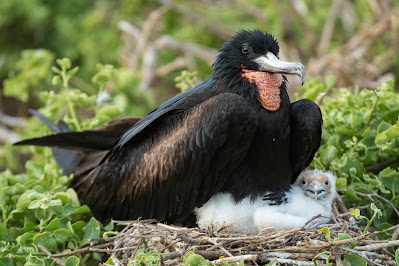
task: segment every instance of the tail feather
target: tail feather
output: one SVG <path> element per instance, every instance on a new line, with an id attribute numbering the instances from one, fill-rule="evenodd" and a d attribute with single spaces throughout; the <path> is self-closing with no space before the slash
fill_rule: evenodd
<path id="1" fill-rule="evenodd" d="M 38 111 L 32 109 L 28 111 L 33 115 L 37 117 L 52 130 L 55 134 L 43 137 L 28 139 L 13 144 L 16 145 L 30 145 L 47 146 L 52 147 L 53 154 L 58 165 L 63 171 L 66 176 L 73 172 L 86 172 L 96 167 L 101 160 L 101 155 L 106 154 L 126 131 L 141 119 L 137 117 L 131 117 L 120 119 L 113 119 L 108 123 L 96 129 L 79 132 L 73 132 L 62 120 L 55 124 Z M 92 160 L 95 153 L 96 160 Z"/>
<path id="2" fill-rule="evenodd" d="M 14 145 L 28 145 L 47 146 L 68 149 L 85 151 L 86 150 L 106 150 L 111 149 L 120 136 L 117 132 L 98 131 L 92 130 L 77 132 L 65 132 L 46 136 L 42 137 L 29 139 L 14 143 Z"/>
<path id="3" fill-rule="evenodd" d="M 29 113 L 35 116 L 40 120 L 55 133 L 67 132 L 71 132 L 72 131 L 67 125 L 64 121 L 61 120 L 56 124 L 52 122 L 40 112 L 34 109 L 29 109 Z"/>

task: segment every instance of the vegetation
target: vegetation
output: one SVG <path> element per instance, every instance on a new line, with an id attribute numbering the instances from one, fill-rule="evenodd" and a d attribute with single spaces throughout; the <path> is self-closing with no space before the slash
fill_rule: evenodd
<path id="1" fill-rule="evenodd" d="M 382 82 L 388 79 L 398 79 L 399 73 L 397 49 L 399 45 L 399 2 L 389 1 L 350 2 L 334 0 L 316 4 L 311 1 L 266 2 L 257 0 L 224 2 L 200 1 L 189 3 L 182 1 L 146 1 L 130 0 L 108 1 L 67 1 L 18 0 L 14 1 L 0 1 L 0 27 L 3 37 L 0 41 L 0 144 L 0 202 L 0 264 L 52 265 L 56 259 L 46 258 L 44 251 L 59 253 L 87 246 L 89 239 L 115 233 L 112 224 L 103 225 L 94 218 L 87 206 L 81 206 L 74 190 L 68 187 L 73 177 L 63 176 L 54 161 L 50 149 L 37 147 L 14 148 L 11 144 L 16 138 L 15 131 L 22 138 L 46 135 L 51 132 L 34 117 L 23 123 L 17 117 L 26 116 L 28 108 L 39 108 L 42 113 L 54 121 L 62 119 L 74 130 L 94 128 L 117 116 L 144 115 L 164 100 L 193 86 L 211 74 L 210 66 L 221 44 L 236 31 L 242 28 L 260 28 L 274 34 L 281 44 L 281 58 L 304 62 L 310 77 L 303 88 L 295 89 L 295 80 L 290 80 L 292 93 L 297 99 L 309 98 L 320 102 L 324 120 L 322 144 L 311 166 L 332 171 L 338 176 L 337 187 L 343 190 L 342 199 L 347 207 L 369 206 L 373 202 L 381 211 L 382 216 L 375 216 L 375 210 L 367 208 L 361 210 L 362 216 L 371 218 L 366 223 L 377 231 L 397 225 L 398 216 L 388 202 L 399 209 L 399 96 L 393 82 Z M 95 253 L 84 255 L 78 254 L 56 260 L 67 265 L 94 265 L 106 259 Z M 136 255 L 144 257 L 147 262 L 159 259 L 158 255 L 141 252 Z M 393 229 L 379 234 L 380 239 L 390 239 L 395 234 Z M 209 262 L 189 253 L 185 261 L 197 260 L 204 264 Z M 377 195 L 389 201 L 381 200 Z M 327 94 L 323 99 L 321 93 Z"/>

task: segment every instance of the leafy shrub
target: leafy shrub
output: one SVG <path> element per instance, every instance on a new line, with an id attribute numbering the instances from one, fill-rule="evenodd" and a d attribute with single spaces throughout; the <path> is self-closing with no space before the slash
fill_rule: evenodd
<path id="1" fill-rule="evenodd" d="M 399 156 L 399 125 L 398 121 L 399 111 L 399 94 L 394 91 L 394 82 L 386 82 L 375 90 L 367 90 L 333 89 L 329 91 L 330 95 L 324 98 L 321 107 L 324 122 L 323 127 L 322 143 L 310 167 L 333 171 L 338 178 L 337 187 L 346 191 L 342 197 L 347 206 L 371 204 L 370 199 L 359 198 L 354 191 L 372 194 L 377 193 L 389 200 L 399 209 L 399 173 L 397 160 Z M 374 221 L 374 225 L 382 229 L 397 223 L 397 216 L 386 203 L 380 201 L 379 206 L 383 211 L 382 217 Z M 366 210 L 366 216 L 372 216 L 372 210 Z M 318 86 L 326 88 L 320 80 Z M 391 164 L 388 168 L 386 164 Z"/>
<path id="2" fill-rule="evenodd" d="M 63 176 L 61 170 L 57 166 L 49 149 L 40 147 L 30 147 L 35 151 L 32 159 L 25 163 L 26 173 L 22 174 L 14 174 L 9 170 L 0 173 L 0 263 L 6 263 L 18 265 L 28 264 L 35 265 L 51 265 L 55 260 L 47 258 L 44 252 L 39 248 L 39 244 L 52 253 L 61 253 L 86 246 L 91 238 L 99 238 L 103 232 L 114 229 L 111 224 L 105 227 L 93 217 L 89 208 L 85 205 L 81 206 L 75 191 L 69 185 L 73 177 Z M 46 104 L 40 111 L 55 121 L 60 112 L 66 114 L 62 118 L 72 129 L 79 130 L 96 127 L 110 120 L 121 112 L 119 108 L 106 101 L 98 101 L 99 94 L 104 93 L 104 88 L 117 72 L 111 65 L 98 65 L 98 72 L 92 80 L 99 86 L 99 92 L 91 96 L 78 89 L 71 89 L 69 83 L 70 78 L 78 71 L 78 67 L 73 68 L 70 60 L 65 58 L 57 60 L 58 67 L 51 67 L 55 74 L 52 81 L 57 91 L 41 91 L 38 96 Z M 70 265 L 87 264 L 97 264 L 102 261 L 99 254 L 94 253 L 84 256 L 80 255 L 70 256 L 62 260 Z M 25 131 L 21 134 L 26 137 L 48 134 L 48 129 L 34 117 L 28 121 Z M 23 66 L 16 78 L 11 78 L 12 82 L 30 82 L 31 75 L 24 75 Z M 37 64 L 37 68 L 49 68 L 46 60 L 42 60 L 44 65 Z M 21 94 L 29 90 L 29 85 L 22 88 L 18 87 Z"/>

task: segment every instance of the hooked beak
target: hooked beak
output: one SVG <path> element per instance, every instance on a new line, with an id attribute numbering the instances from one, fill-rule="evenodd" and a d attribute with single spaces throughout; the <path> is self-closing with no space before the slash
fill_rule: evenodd
<path id="1" fill-rule="evenodd" d="M 260 69 L 258 70 L 274 73 L 289 74 L 296 75 L 300 77 L 303 85 L 305 81 L 306 75 L 306 70 L 303 64 L 302 64 L 298 62 L 295 63 L 282 61 L 277 58 L 272 52 L 268 52 L 265 56 L 261 56 L 255 59 L 254 62 L 255 62 L 259 65 Z"/>
<path id="2" fill-rule="evenodd" d="M 318 200 L 324 197 L 324 195 L 326 192 L 326 190 L 317 184 L 312 184 L 311 183 L 310 188 L 306 189 L 306 192 L 309 197 L 315 196 L 313 197 L 315 198 L 313 199 Z"/>

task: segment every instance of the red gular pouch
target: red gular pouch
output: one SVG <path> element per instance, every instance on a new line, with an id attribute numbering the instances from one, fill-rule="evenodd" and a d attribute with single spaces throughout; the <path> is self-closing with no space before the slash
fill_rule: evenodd
<path id="1" fill-rule="evenodd" d="M 266 109 L 270 111 L 275 111 L 279 109 L 281 102 L 280 91 L 280 87 L 283 81 L 282 74 L 248 70 L 246 69 L 242 69 L 241 77 L 246 77 L 250 83 L 256 82 L 255 83 L 258 88 L 259 96 L 259 100 L 262 106 Z"/>

